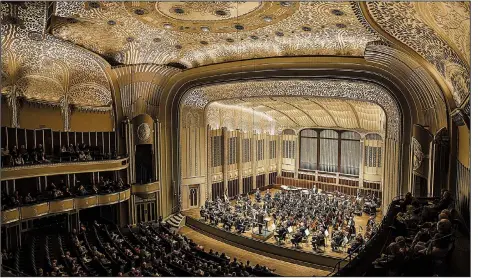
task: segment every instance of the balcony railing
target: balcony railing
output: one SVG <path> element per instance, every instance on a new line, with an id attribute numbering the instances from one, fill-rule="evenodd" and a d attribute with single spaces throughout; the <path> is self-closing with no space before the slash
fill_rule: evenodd
<path id="1" fill-rule="evenodd" d="M 114 204 L 128 200 L 131 195 L 131 189 L 129 188 L 122 191 L 114 193 L 75 197 L 61 199 L 49 201 L 23 206 L 2 211 L 2 224 L 6 224 L 22 220 L 26 220 L 52 214 L 56 214 L 66 212 L 73 210 L 79 210 L 99 206 Z"/>

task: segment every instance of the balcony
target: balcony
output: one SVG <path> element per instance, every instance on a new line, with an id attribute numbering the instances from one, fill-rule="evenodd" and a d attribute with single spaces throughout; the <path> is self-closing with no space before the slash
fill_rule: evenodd
<path id="1" fill-rule="evenodd" d="M 99 206 L 109 205 L 119 203 L 128 200 L 131 195 L 131 189 L 127 189 L 120 192 L 108 194 L 104 194 L 81 197 L 67 198 L 34 204 L 6 210 L 2 211 L 2 224 L 6 224 L 22 220 L 26 220 L 41 217 L 46 215 L 55 214 L 66 212 L 73 210 L 79 210 Z"/>
<path id="2" fill-rule="evenodd" d="M 27 165 L 23 165 L 11 167 L 4 167 L 1 171 L 1 181 L 33 177 L 80 173 L 107 171 L 115 171 L 124 169 L 129 166 L 129 159 L 124 157 L 123 158 L 108 160 L 86 161 L 64 162 Z"/>

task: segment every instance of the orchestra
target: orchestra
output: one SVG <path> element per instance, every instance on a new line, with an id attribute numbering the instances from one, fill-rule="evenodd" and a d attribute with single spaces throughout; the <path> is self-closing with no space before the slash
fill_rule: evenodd
<path id="1" fill-rule="evenodd" d="M 331 233 L 330 247 L 335 251 L 345 251 L 346 246 L 352 246 L 354 250 L 364 244 L 373 234 L 376 227 L 374 222 L 376 209 L 380 202 L 373 196 L 362 197 L 360 193 L 355 196 L 346 195 L 339 192 L 329 193 L 323 192 L 315 187 L 310 190 L 283 186 L 281 190 L 272 193 L 270 189 L 266 190 L 263 196 L 258 188 L 253 196 L 253 200 L 247 195 L 239 195 L 232 204 L 226 196 L 222 200 L 219 196 L 215 201 L 207 200 L 205 206 L 201 206 L 200 213 L 201 218 L 211 225 L 217 226 L 222 225 L 223 230 L 232 231 L 241 234 L 250 230 L 255 234 L 262 235 L 273 234 L 276 244 L 281 245 L 289 240 L 294 247 L 300 248 L 301 244 L 310 242 L 314 250 L 318 252 L 324 252 L 329 236 L 329 229 Z M 365 232 L 357 234 L 354 216 L 361 215 L 366 210 L 370 217 Z"/>

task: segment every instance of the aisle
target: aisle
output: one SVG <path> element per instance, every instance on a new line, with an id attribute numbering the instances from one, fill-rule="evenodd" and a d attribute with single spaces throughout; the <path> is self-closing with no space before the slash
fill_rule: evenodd
<path id="1" fill-rule="evenodd" d="M 180 233 L 194 240 L 194 242 L 204 247 L 207 252 L 212 249 L 221 253 L 223 252 L 232 258 L 236 257 L 238 261 L 245 263 L 248 259 L 251 263 L 251 265 L 259 264 L 264 265 L 272 269 L 276 269 L 275 273 L 276 273 L 282 276 L 325 276 L 329 274 L 329 271 L 303 266 L 280 260 L 275 259 L 255 253 L 230 245 L 212 238 L 185 226 L 180 229 L 179 233 Z"/>

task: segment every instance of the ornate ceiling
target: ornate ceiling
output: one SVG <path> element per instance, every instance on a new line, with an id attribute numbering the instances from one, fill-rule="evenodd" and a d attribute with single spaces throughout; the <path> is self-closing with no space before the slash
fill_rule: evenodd
<path id="1" fill-rule="evenodd" d="M 470 19 L 471 15 L 470 10 L 471 2 L 461 2 L 457 1 L 449 2 L 390 2 L 367 2 L 367 6 L 375 22 L 385 31 L 411 48 L 433 65 L 444 78 L 452 92 L 456 104 L 460 105 L 470 95 L 470 60 L 471 44 Z"/>
<path id="2" fill-rule="evenodd" d="M 387 132 L 389 138 L 399 139 L 401 117 L 397 104 L 389 92 L 384 88 L 372 83 L 348 80 L 328 79 L 319 80 L 258 80 L 227 83 L 196 87 L 186 92 L 182 100 L 182 112 L 183 122 L 188 120 L 187 114 L 199 115 L 206 109 L 206 117 L 205 124 L 209 124 L 214 127 L 225 125 L 231 129 L 238 128 L 245 125 L 250 131 L 252 118 L 259 118 L 256 129 L 273 131 L 286 127 L 298 128 L 305 127 L 330 127 L 379 132 Z"/>
<path id="3" fill-rule="evenodd" d="M 321 127 L 347 129 L 361 131 L 385 133 L 385 114 L 381 107 L 376 104 L 362 101 L 314 97 L 280 97 L 267 97 L 239 98 L 216 101 L 209 104 L 206 110 L 208 124 L 214 129 L 226 127 L 232 130 L 239 129 L 246 131 L 250 131 L 254 129 L 261 131 L 269 131 L 273 133 L 288 128 Z"/>
<path id="4" fill-rule="evenodd" d="M 221 62 L 266 57 L 308 55 L 339 55 L 362 56 L 367 42 L 379 39 L 360 24 L 354 13 L 353 5 L 349 2 L 114 2 L 58 2 L 56 8 L 56 18 L 52 32 L 55 36 L 75 43 L 120 63 L 128 64 L 149 63 L 161 64 L 180 63 L 189 68 Z"/>
<path id="5" fill-rule="evenodd" d="M 294 1 L 270 2 L 108 2 L 104 1 L 84 2 L 79 1 L 41 2 L 1 2 L 2 26 L 2 94 L 21 96 L 29 100 L 57 104 L 64 102 L 81 107 L 109 107 L 112 103 L 112 91 L 120 90 L 123 95 L 130 90 L 116 80 L 118 76 L 110 65 L 160 65 L 158 75 L 164 75 L 165 82 L 180 70 L 224 62 L 269 57 L 298 56 L 366 56 L 367 46 L 374 42 L 388 41 L 391 48 L 401 49 L 400 43 L 412 50 L 412 57 L 421 57 L 433 67 L 450 91 L 456 106 L 460 106 L 468 100 L 470 89 L 470 2 L 298 2 Z M 126 102 L 130 105 L 157 113 L 157 100 L 145 100 L 159 95 L 149 93 L 139 93 L 144 101 L 135 103 L 139 95 Z M 167 65 L 179 68 L 176 72 L 161 70 Z M 125 115 L 134 114 L 128 107 Z M 394 65 L 387 65 L 392 73 Z M 138 84 L 137 90 L 145 89 Z M 373 61 L 382 60 L 381 55 Z"/>
<path id="6" fill-rule="evenodd" d="M 57 104 L 66 99 L 69 104 L 80 106 L 110 106 L 111 100 L 111 93 L 107 75 L 104 70 L 103 60 L 90 52 L 48 34 L 43 33 L 46 23 L 42 16 L 46 7 L 45 2 L 35 2 L 26 4 L 1 4 L 2 22 L 1 28 L 2 46 L 2 94 L 19 96 L 29 100 Z M 15 17 L 20 20 L 20 24 L 11 19 Z"/>

